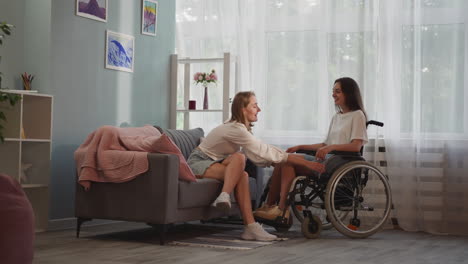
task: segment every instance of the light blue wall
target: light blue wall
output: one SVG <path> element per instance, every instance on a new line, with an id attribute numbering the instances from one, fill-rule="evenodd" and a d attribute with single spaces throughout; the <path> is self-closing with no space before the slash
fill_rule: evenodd
<path id="1" fill-rule="evenodd" d="M 12 89 L 22 89 L 22 83 L 20 75 L 23 72 L 31 73 L 36 76 L 32 84 L 32 89 L 42 89 L 50 86 L 50 68 L 51 4 L 50 0 L 25 0 L 21 1 L 0 1 L 0 21 L 4 21 L 14 25 L 12 35 L 7 37 L 4 41 L 4 45 L 0 49 L 0 54 L 2 58 L 0 65 L 0 70 L 4 75 L 2 87 Z"/>
<path id="2" fill-rule="evenodd" d="M 37 76 L 33 84 L 42 93 L 54 95 L 52 162 L 50 219 L 74 217 L 75 168 L 72 154 L 90 132 L 103 125 L 120 125 L 140 126 L 146 124 L 157 124 L 167 128 L 169 119 L 170 54 L 174 52 L 175 42 L 175 0 L 159 0 L 158 27 L 157 37 L 141 35 L 141 0 L 109 0 L 107 24 L 75 15 L 75 0 L 24 0 L 22 1 L 3 1 L 0 5 L 0 20 L 6 20 L 17 25 L 15 35 L 11 40 L 11 45 L 5 48 L 8 52 L 8 56 L 4 56 L 1 66 L 7 79 L 29 67 Z M 127 34 L 135 37 L 135 61 L 133 73 L 105 69 L 105 34 L 106 30 Z M 41 2 L 40 13 L 34 11 L 34 6 L 39 7 Z M 19 19 L 23 11 L 29 16 Z"/>

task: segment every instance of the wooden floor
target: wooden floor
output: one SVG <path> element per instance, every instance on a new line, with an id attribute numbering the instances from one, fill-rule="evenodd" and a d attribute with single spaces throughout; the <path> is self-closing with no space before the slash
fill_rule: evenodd
<path id="1" fill-rule="evenodd" d="M 319 239 L 312 240 L 306 239 L 300 235 L 299 227 L 295 225 L 289 232 L 296 234 L 295 238 L 258 248 L 244 251 L 195 247 L 173 246 L 159 246 L 158 241 L 158 235 L 145 225 L 136 223 L 116 223 L 101 226 L 83 227 L 81 237 L 76 239 L 74 230 L 59 231 L 40 233 L 36 234 L 34 263 L 58 263 L 65 264 L 86 263 L 113 264 L 136 263 L 200 263 L 204 264 L 277 263 L 291 264 L 316 263 L 376 263 L 380 264 L 389 263 L 468 263 L 468 237 L 444 236 L 437 236 L 424 233 L 415 233 L 398 230 L 385 230 L 369 238 L 357 240 L 348 238 L 333 230 L 323 231 Z M 168 235 L 169 239 L 180 236 L 177 225 Z M 190 234 L 190 229 L 184 229 L 184 235 Z"/>

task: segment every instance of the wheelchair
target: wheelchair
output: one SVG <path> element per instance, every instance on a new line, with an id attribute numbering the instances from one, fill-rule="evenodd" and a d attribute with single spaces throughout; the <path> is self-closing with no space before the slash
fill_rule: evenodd
<path id="1" fill-rule="evenodd" d="M 387 177 L 378 168 L 366 161 L 362 158 L 363 147 L 360 152 L 332 152 L 333 156 L 329 157 L 324 163 L 326 170 L 323 174 L 314 174 L 303 176 L 297 176 L 292 183 L 287 199 L 287 203 L 295 217 L 301 222 L 301 228 L 303 235 L 307 238 L 318 238 L 322 229 L 334 228 L 342 234 L 351 238 L 365 238 L 374 234 L 383 228 L 389 216 L 392 205 L 391 189 Z M 256 219 L 260 222 L 272 226 L 278 231 L 288 231 L 292 224 L 292 216 L 285 218 L 286 209 L 282 215 L 273 220 Z M 269 190 L 269 181 L 260 201 L 260 205 L 265 201 Z M 366 125 L 372 125 L 383 126 L 383 123 L 371 120 Z M 315 152 L 297 151 L 314 156 Z"/>

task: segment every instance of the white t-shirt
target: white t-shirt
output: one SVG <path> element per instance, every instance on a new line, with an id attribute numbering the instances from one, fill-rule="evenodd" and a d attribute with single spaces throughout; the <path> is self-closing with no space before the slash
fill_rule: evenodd
<path id="1" fill-rule="evenodd" d="M 227 122 L 217 127 L 211 131 L 201 143 L 199 147 L 205 154 L 214 160 L 218 160 L 223 159 L 232 154 L 239 151 L 242 146 L 242 150 L 249 159 L 258 166 L 264 167 L 269 166 L 273 163 L 281 163 L 286 161 L 288 156 L 286 152 L 275 146 L 264 143 L 255 137 L 249 132 L 244 124 L 236 122 Z"/>
<path id="2" fill-rule="evenodd" d="M 363 140 L 363 145 L 367 143 L 368 141 L 366 126 L 366 118 L 364 114 L 361 110 L 357 110 L 352 112 L 344 113 L 336 113 L 333 117 L 329 129 L 327 137 L 324 143 L 327 145 L 340 144 L 346 144 L 350 143 L 354 139 L 358 139 Z"/>

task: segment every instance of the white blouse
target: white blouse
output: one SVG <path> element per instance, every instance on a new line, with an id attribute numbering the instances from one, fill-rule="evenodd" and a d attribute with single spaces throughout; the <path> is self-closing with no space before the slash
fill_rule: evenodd
<path id="1" fill-rule="evenodd" d="M 289 154 L 275 146 L 264 143 L 255 137 L 249 132 L 244 124 L 237 122 L 227 122 L 213 129 L 200 144 L 199 147 L 204 153 L 214 160 L 218 160 L 223 159 L 236 152 L 242 149 L 242 150 L 249 159 L 258 166 L 264 167 L 269 166 L 273 163 L 282 163 L 286 161 Z"/>
<path id="2" fill-rule="evenodd" d="M 368 141 L 366 126 L 366 118 L 364 114 L 361 110 L 357 110 L 352 112 L 344 113 L 336 113 L 333 117 L 329 129 L 327 137 L 324 143 L 327 145 L 338 144 L 346 144 L 350 143 L 354 139 L 358 139 L 363 140 L 363 145 L 367 143 Z"/>

